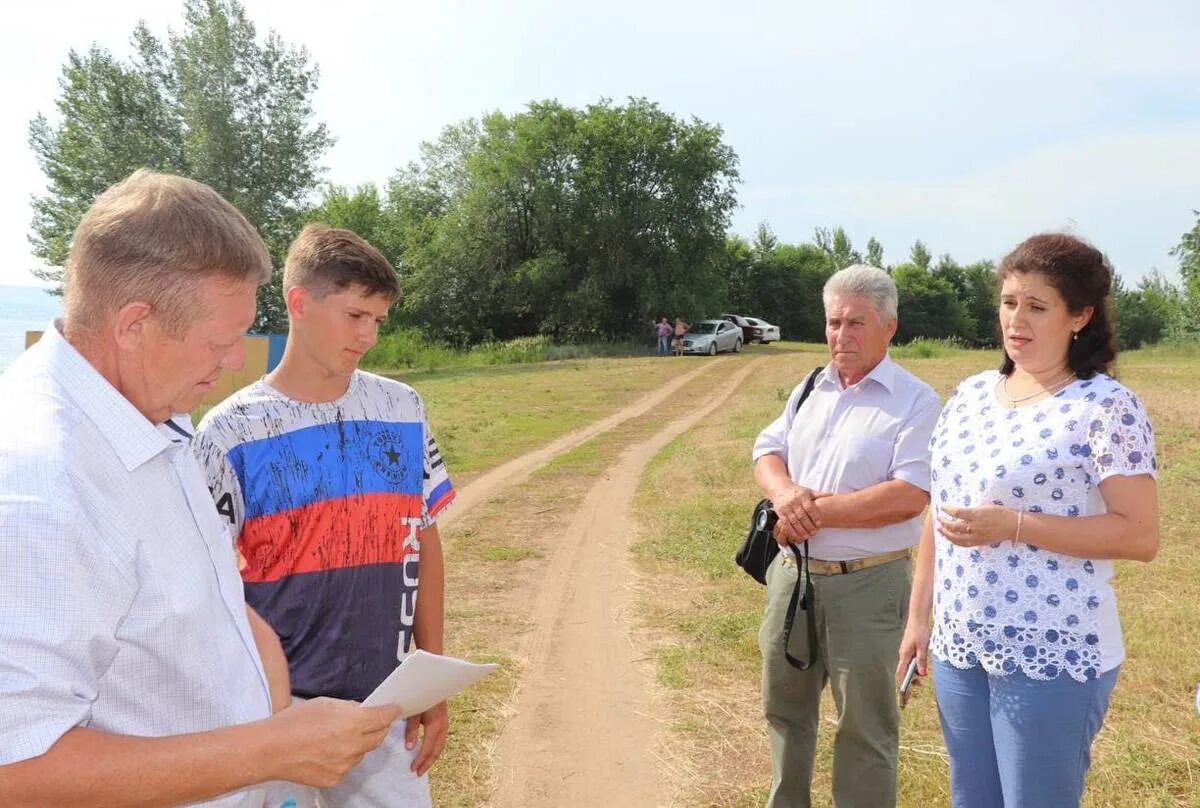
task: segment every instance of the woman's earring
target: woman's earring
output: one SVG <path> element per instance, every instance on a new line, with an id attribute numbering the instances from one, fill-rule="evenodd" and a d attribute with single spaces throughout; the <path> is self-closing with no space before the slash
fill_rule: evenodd
<path id="1" fill-rule="evenodd" d="M 1073 334 L 1072 341 L 1077 341 L 1078 337 L 1078 331 L 1074 331 Z"/>

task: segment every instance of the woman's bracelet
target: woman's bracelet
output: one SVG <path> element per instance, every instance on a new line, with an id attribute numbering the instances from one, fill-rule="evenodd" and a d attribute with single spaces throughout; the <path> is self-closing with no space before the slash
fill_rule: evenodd
<path id="1" fill-rule="evenodd" d="M 1014 548 L 1020 539 L 1021 529 L 1023 520 L 1024 510 L 1019 508 L 1017 511 L 1017 524 L 1015 533 L 1011 541 Z"/>

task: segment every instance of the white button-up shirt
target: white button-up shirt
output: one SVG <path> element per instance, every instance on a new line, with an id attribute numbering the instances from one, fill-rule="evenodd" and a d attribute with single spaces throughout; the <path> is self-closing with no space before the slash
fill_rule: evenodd
<path id="1" fill-rule="evenodd" d="M 199 468 L 185 442 L 170 441 L 52 328 L 0 377 L 0 765 L 42 755 L 65 733 L 78 725 L 121 735 L 163 736 L 200 732 L 265 718 L 271 713 L 268 685 L 249 626 L 233 546 L 217 514 Z M 262 789 L 248 789 L 205 804 L 225 806 L 262 806 Z"/>
<path id="2" fill-rule="evenodd" d="M 754 461 L 767 454 L 778 454 L 785 462 L 792 481 L 818 492 L 852 493 L 889 480 L 902 480 L 926 491 L 930 488 L 929 439 L 940 410 L 940 400 L 932 388 L 885 356 L 859 383 L 845 388 L 831 364 L 819 373 L 811 393 L 797 416 L 796 407 L 804 383 L 795 387 L 780 416 L 760 433 L 751 453 Z M 808 542 L 812 558 L 836 561 L 863 558 L 913 546 L 919 539 L 921 516 L 879 528 L 822 528 Z"/>

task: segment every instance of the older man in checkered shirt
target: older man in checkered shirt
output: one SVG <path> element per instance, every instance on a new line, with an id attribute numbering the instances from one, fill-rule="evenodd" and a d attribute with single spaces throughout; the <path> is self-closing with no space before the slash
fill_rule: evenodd
<path id="1" fill-rule="evenodd" d="M 139 172 L 101 195 L 75 231 L 66 286 L 66 317 L 0 377 L 0 804 L 127 805 L 198 803 L 225 806 L 264 806 L 268 780 L 331 786 L 383 739 L 399 711 L 327 698 L 289 708 L 286 666 L 276 636 L 245 606 L 233 548 L 186 443 L 167 439 L 158 425 L 196 405 L 223 368 L 241 365 L 243 335 L 255 317 L 255 290 L 270 274 L 270 261 L 258 235 L 238 212 L 208 187 L 182 178 Z"/>

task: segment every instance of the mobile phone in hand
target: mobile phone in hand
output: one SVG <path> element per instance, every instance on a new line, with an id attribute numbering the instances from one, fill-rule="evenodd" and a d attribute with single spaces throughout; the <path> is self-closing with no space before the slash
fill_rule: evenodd
<path id="1" fill-rule="evenodd" d="M 911 686 L 916 675 L 917 669 L 917 658 L 915 654 L 909 664 L 899 688 L 901 703 L 901 708 L 905 707 L 909 699 Z"/>

